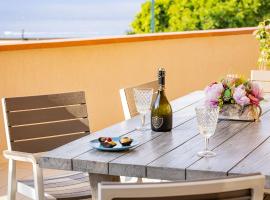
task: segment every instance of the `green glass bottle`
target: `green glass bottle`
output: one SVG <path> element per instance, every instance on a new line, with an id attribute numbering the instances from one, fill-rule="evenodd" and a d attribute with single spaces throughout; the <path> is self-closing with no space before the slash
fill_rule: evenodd
<path id="1" fill-rule="evenodd" d="M 166 132 L 171 131 L 172 127 L 172 109 L 170 104 L 165 94 L 165 69 L 163 68 L 159 68 L 158 75 L 158 80 L 159 86 L 158 93 L 154 102 L 151 109 L 151 129 L 156 132 Z"/>

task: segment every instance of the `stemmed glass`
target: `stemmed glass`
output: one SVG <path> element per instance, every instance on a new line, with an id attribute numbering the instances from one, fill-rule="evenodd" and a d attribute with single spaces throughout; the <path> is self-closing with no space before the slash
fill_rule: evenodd
<path id="1" fill-rule="evenodd" d="M 205 106 L 202 106 L 195 108 L 198 125 L 200 134 L 203 135 L 203 136 L 205 140 L 205 149 L 202 151 L 198 152 L 198 156 L 203 157 L 212 157 L 216 155 L 216 153 L 210 150 L 209 151 L 208 145 L 209 147 L 209 141 L 210 137 L 214 135 L 216 128 L 218 119 L 219 109 L 218 107 L 211 107 Z"/>
<path id="2" fill-rule="evenodd" d="M 133 90 L 135 103 L 138 113 L 140 113 L 141 117 L 141 127 L 137 128 L 137 130 L 143 131 L 147 130 L 145 126 L 145 117 L 147 113 L 150 109 L 152 101 L 153 91 L 153 89 L 151 88 L 134 88 Z"/>

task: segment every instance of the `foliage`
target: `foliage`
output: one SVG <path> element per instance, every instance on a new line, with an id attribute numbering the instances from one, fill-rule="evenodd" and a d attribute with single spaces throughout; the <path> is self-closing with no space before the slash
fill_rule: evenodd
<path id="1" fill-rule="evenodd" d="M 256 38 L 259 42 L 260 54 L 258 61 L 258 64 L 260 69 L 265 69 L 270 67 L 270 33 L 268 29 L 267 31 L 267 26 L 269 29 L 270 25 L 270 19 L 264 21 L 259 23 L 258 30 L 255 31 Z"/>
<path id="2" fill-rule="evenodd" d="M 270 0 L 155 0 L 155 28 L 156 32 L 170 32 L 177 31 L 198 30 L 213 29 L 255 26 L 266 17 L 270 16 Z M 151 10 L 151 1 L 146 1 L 142 6 L 140 11 L 136 16 L 131 25 L 132 29 L 131 33 L 146 33 L 150 32 Z"/>

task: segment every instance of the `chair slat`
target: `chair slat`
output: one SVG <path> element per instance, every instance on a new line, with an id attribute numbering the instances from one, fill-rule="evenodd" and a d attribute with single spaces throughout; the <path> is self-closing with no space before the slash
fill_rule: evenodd
<path id="1" fill-rule="evenodd" d="M 45 193 L 49 194 L 57 199 L 74 199 L 91 198 L 91 193 L 89 181 L 89 175 L 86 173 L 78 173 L 76 174 L 72 174 L 56 177 L 52 176 L 45 179 L 44 180 Z M 34 185 L 34 181 L 32 180 L 19 180 L 19 184 L 28 185 L 26 186 L 33 187 Z"/>
<path id="2" fill-rule="evenodd" d="M 23 126 L 14 127 L 10 127 L 10 140 L 12 141 L 29 139 L 45 137 L 52 136 L 68 134 L 72 133 L 85 132 L 89 132 L 89 127 L 88 120 L 87 118 L 85 119 L 81 119 L 65 121 L 49 123 L 40 124 Z"/>
<path id="3" fill-rule="evenodd" d="M 77 183 L 63 186 L 52 187 L 47 189 L 47 191 L 51 193 L 51 194 L 55 194 L 72 193 L 73 191 L 76 192 L 80 191 L 84 191 L 86 190 L 81 188 L 88 187 L 89 189 L 89 181 L 78 182 L 80 181 L 78 179 Z M 77 186 L 74 186 L 75 185 Z"/>
<path id="4" fill-rule="evenodd" d="M 47 138 L 32 140 L 21 141 L 15 142 L 11 142 L 12 150 L 17 151 L 19 151 L 31 153 L 35 153 L 48 151 L 68 143 L 72 141 L 88 135 L 89 135 L 89 132 L 85 132 L 85 133 L 74 134 L 70 135 L 66 135 L 57 137 Z"/>
<path id="5" fill-rule="evenodd" d="M 55 121 L 66 120 L 78 118 L 83 118 L 87 117 L 87 112 L 86 105 L 74 105 L 76 106 L 60 107 L 47 109 L 35 110 L 16 112 L 9 112 L 7 116 L 8 116 L 9 126 L 20 125 L 30 124 L 46 122 Z"/>
<path id="6" fill-rule="evenodd" d="M 270 93 L 270 82 L 262 81 L 253 81 L 259 84 L 261 88 L 263 88 L 264 93 Z"/>
<path id="7" fill-rule="evenodd" d="M 270 81 L 270 71 L 268 70 L 252 70 L 251 73 L 251 80 L 258 81 Z"/>
<path id="8" fill-rule="evenodd" d="M 74 92 L 58 94 L 45 95 L 35 96 L 20 97 L 6 98 L 6 107 L 7 111 L 25 110 L 43 108 L 53 107 L 71 105 L 81 104 L 85 104 L 86 103 L 85 99 L 85 95 L 83 91 L 79 92 Z"/>
<path id="9" fill-rule="evenodd" d="M 270 93 L 270 71 L 264 70 L 252 70 L 251 73 L 251 80 L 259 84 L 263 89 L 265 93 Z"/>
<path id="10" fill-rule="evenodd" d="M 49 189 L 53 190 L 57 187 L 64 187 L 77 184 L 80 183 L 88 183 L 89 185 L 89 177 L 87 173 L 87 175 L 82 173 L 79 173 L 79 174 L 75 176 L 71 175 L 69 175 L 59 178 L 45 179 L 44 182 L 45 187 Z M 21 182 L 29 186 L 34 187 L 34 181 L 32 180 L 22 180 Z"/>
<path id="11" fill-rule="evenodd" d="M 270 200 L 270 194 L 265 194 L 264 196 L 264 200 Z"/>
<path id="12" fill-rule="evenodd" d="M 241 190 L 239 191 L 234 191 L 226 192 L 211 194 L 190 195 L 186 196 L 178 196 L 160 197 L 152 197 L 154 198 L 148 197 L 147 200 L 251 200 L 251 191 L 249 190 Z M 145 200 L 145 198 L 114 198 L 111 200 Z"/>
<path id="13" fill-rule="evenodd" d="M 85 188 L 81 188 L 85 190 L 83 191 L 80 190 L 76 192 L 75 191 L 71 193 L 65 193 L 53 194 L 54 197 L 58 200 L 81 200 L 83 197 L 83 199 L 87 198 L 87 200 L 91 200 L 92 194 L 91 196 L 91 191 L 86 189 L 88 188 L 87 187 L 83 187 Z"/>

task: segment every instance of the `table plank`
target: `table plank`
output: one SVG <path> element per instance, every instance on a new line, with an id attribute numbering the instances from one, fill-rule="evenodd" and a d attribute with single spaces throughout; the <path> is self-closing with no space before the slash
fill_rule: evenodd
<path id="1" fill-rule="evenodd" d="M 123 121 L 114 125 L 104 129 L 96 132 L 87 136 L 74 141 L 55 149 L 43 155 L 43 156 L 37 159 L 42 168 L 47 168 L 67 170 L 72 170 L 72 161 L 71 159 L 76 157 L 92 149 L 88 142 L 99 137 L 104 136 L 111 137 L 124 135 L 134 131 L 140 122 L 139 115 L 129 120 Z M 201 100 L 204 96 L 203 91 L 196 91 L 175 100 L 171 101 L 173 111 L 177 111 L 183 109 L 188 106 L 192 104 Z M 149 117 L 146 118 L 146 123 L 149 123 Z"/>
<path id="2" fill-rule="evenodd" d="M 136 151 L 140 146 L 149 141 L 151 141 L 157 137 L 161 136 L 163 133 L 152 132 L 151 130 L 142 133 L 139 131 L 135 131 L 128 134 L 127 135 L 135 139 L 141 143 L 139 147 L 135 148 L 132 152 L 119 152 L 115 153 L 109 152 L 102 152 L 94 150 L 89 151 L 73 159 L 73 166 L 74 170 L 85 171 L 92 173 L 99 173 L 103 174 L 120 175 L 115 172 L 111 169 L 109 171 L 109 167 L 108 163 L 126 154 L 129 158 L 129 154 Z M 200 105 L 204 101 L 199 101 L 180 110 L 174 113 L 173 118 L 173 126 L 175 127 L 190 120 L 196 116 L 194 110 L 196 106 Z M 145 167 L 140 168 L 135 166 L 130 166 L 132 169 L 129 169 L 135 173 L 127 174 L 120 174 L 122 175 L 131 176 L 139 176 L 137 177 L 145 176 Z M 121 170 L 119 166 L 118 170 Z M 135 168 L 137 170 L 132 170 Z"/>
<path id="3" fill-rule="evenodd" d="M 269 168 L 270 162 L 270 138 L 269 138 L 264 142 L 256 149 L 245 158 L 228 172 L 229 175 L 242 174 L 248 174 L 252 173 L 259 172 L 266 176 L 266 188 L 270 188 L 270 166 Z"/>
<path id="4" fill-rule="evenodd" d="M 170 152 L 157 159 L 151 163 L 147 167 L 147 178 L 155 178 L 171 180 L 181 180 L 185 179 L 185 169 L 190 165 L 199 159 L 196 153 L 204 148 L 204 142 L 203 138 L 196 129 L 196 136 L 182 145 Z M 235 134 L 241 129 L 248 125 L 250 123 L 240 123 L 234 122 L 222 121 L 218 123 L 217 129 L 215 134 L 210 141 L 209 148 L 212 149 L 221 144 Z"/>
<path id="5" fill-rule="evenodd" d="M 261 122 L 256 123 L 252 123 L 248 126 L 235 135 L 229 140 L 226 141 L 215 149 L 217 156 L 212 158 L 203 158 L 199 160 L 190 166 L 186 170 L 186 179 L 189 180 L 208 178 L 227 176 L 228 171 L 229 171 L 244 158 L 249 155 L 249 153 L 255 150 L 256 148 L 270 137 L 270 124 L 269 122 L 270 112 L 266 112 L 261 118 Z"/>
<path id="6" fill-rule="evenodd" d="M 205 96 L 204 91 L 200 90 L 199 91 L 195 91 L 186 95 L 173 100 L 170 102 L 173 112 L 174 112 L 190 105 L 191 105 L 196 102 L 203 99 Z"/>

